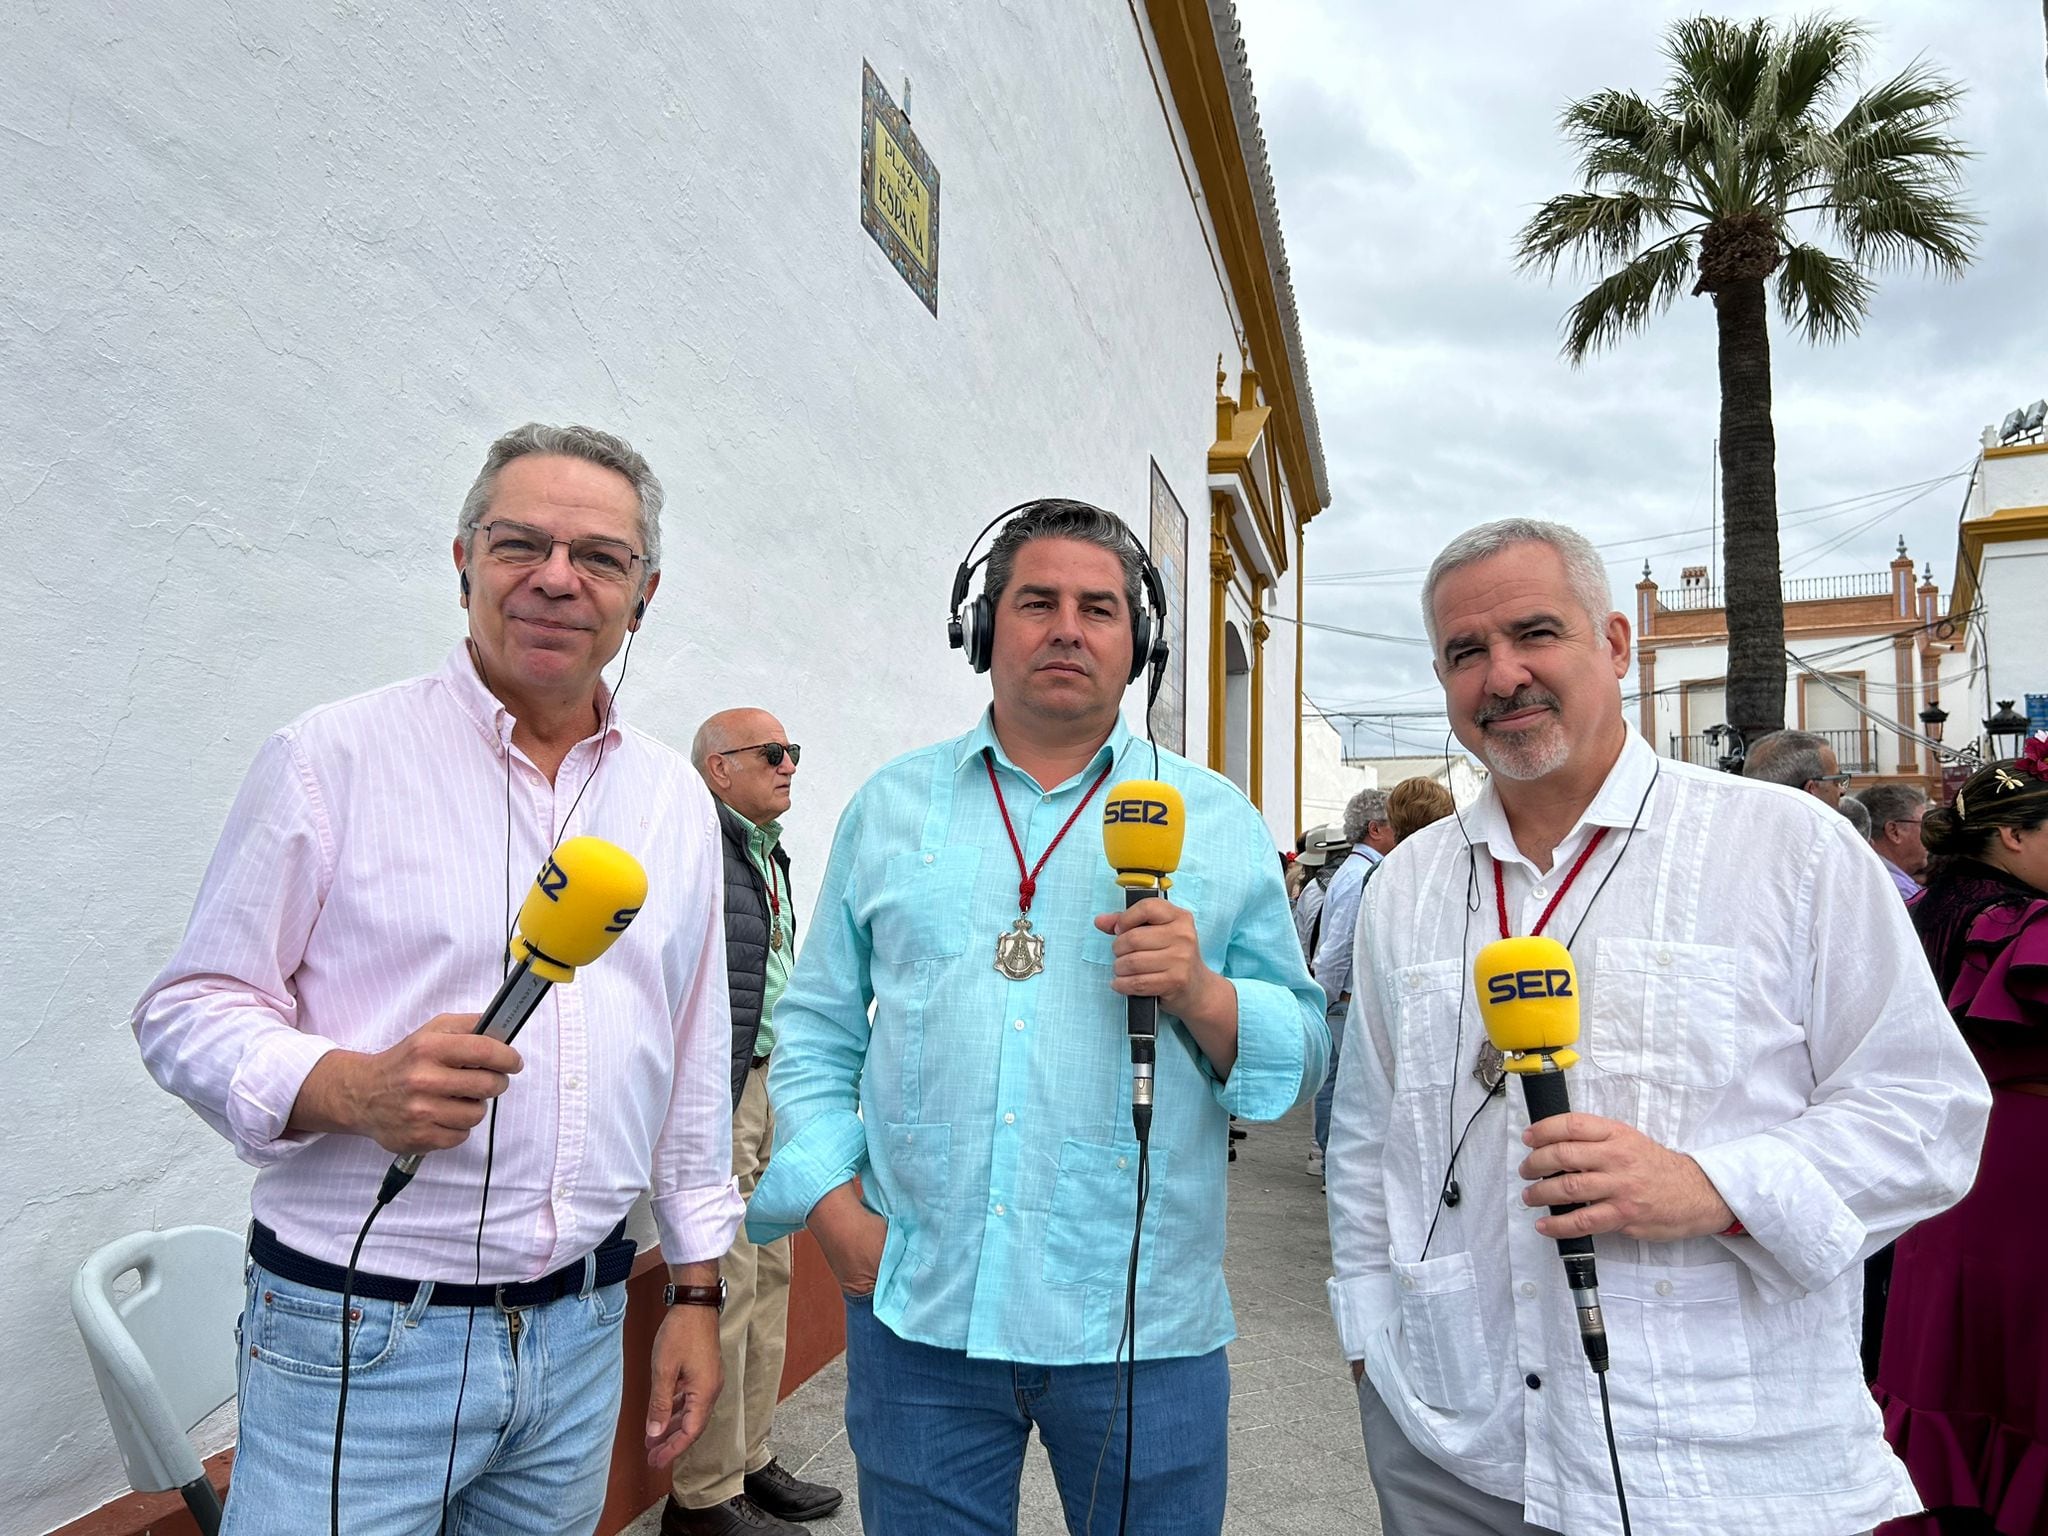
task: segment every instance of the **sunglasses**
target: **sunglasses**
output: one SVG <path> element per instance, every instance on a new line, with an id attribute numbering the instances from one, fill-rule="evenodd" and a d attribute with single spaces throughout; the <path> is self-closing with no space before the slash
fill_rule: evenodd
<path id="1" fill-rule="evenodd" d="M 719 752 L 713 755 L 728 756 L 753 751 L 760 752 L 770 767 L 779 767 L 786 755 L 792 764 L 800 764 L 801 750 L 800 745 L 772 741 Z"/>

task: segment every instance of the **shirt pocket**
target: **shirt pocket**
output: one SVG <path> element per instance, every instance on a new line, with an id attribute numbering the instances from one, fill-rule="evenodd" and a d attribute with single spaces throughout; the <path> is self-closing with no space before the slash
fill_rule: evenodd
<path id="1" fill-rule="evenodd" d="M 1730 1439 L 1748 1434 L 1756 1424 L 1757 1410 L 1739 1264 L 1733 1261 L 1691 1266 L 1636 1265 L 1601 1257 L 1598 1268 L 1603 1315 L 1610 1336 L 1612 1367 L 1608 1377 L 1616 1437 L 1641 1440 L 1655 1435 L 1673 1441 Z M 1598 1378 L 1581 1371 L 1592 1414 L 1600 1413 Z"/>
<path id="2" fill-rule="evenodd" d="M 883 963 L 902 965 L 960 955 L 968 946 L 981 848 L 973 846 L 953 846 L 930 850 L 913 850 L 892 856 L 886 863 L 880 894 L 866 915 L 874 954 Z"/>
<path id="3" fill-rule="evenodd" d="M 1389 1259 L 1399 1302 L 1396 1348 L 1410 1391 L 1425 1404 L 1447 1414 L 1483 1414 L 1492 1408 L 1494 1372 L 1471 1254 L 1459 1252 L 1412 1264 Z"/>
<path id="4" fill-rule="evenodd" d="M 1736 1066 L 1739 975 L 1737 951 L 1731 947 L 1636 939 L 1601 939 L 1596 946 L 1596 970 L 1592 1001 L 1589 1054 L 1599 1070 L 1681 1088 L 1723 1088 L 1732 1082 Z"/>
<path id="5" fill-rule="evenodd" d="M 1441 1090 L 1451 1084 L 1458 1069 L 1456 1056 L 1475 1057 L 1484 1032 L 1474 1008 L 1470 1018 L 1459 1019 L 1467 983 L 1463 960 L 1447 960 L 1400 968 L 1393 975 L 1396 1074 L 1393 1087 L 1397 1095 L 1426 1090 Z"/>
<path id="6" fill-rule="evenodd" d="M 1070 1138 L 1063 1143 L 1046 1223 L 1041 1275 L 1049 1285 L 1122 1285 L 1128 1274 L 1130 1241 L 1136 1214 L 1138 1151 L 1136 1141 L 1094 1142 Z M 1168 1157 L 1156 1146 L 1149 1153 L 1149 1176 L 1156 1184 L 1165 1177 Z M 1158 1238 L 1156 1231 L 1141 1248 L 1141 1284 L 1149 1273 Z"/>

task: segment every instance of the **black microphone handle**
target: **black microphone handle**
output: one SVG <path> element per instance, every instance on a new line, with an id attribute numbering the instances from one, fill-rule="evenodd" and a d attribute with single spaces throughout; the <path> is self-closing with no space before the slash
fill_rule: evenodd
<path id="1" fill-rule="evenodd" d="M 529 955 L 509 972 L 479 1019 L 473 1033 L 484 1035 L 509 1043 L 530 1017 L 553 984 L 550 979 L 533 971 Z M 386 1204 L 411 1182 L 426 1154 L 413 1152 L 395 1159 L 383 1179 L 378 1196 L 378 1205 Z"/>
<path id="2" fill-rule="evenodd" d="M 1556 1240 L 1565 1268 L 1585 1352 L 1594 1372 L 1606 1372 L 1609 1363 L 1608 1346 L 1599 1299 L 1593 1240 L 1590 1234 Z M 1543 1070 L 1519 1074 L 1531 1125 L 1570 1111 L 1570 1101 L 1563 1069 L 1548 1055 L 1543 1056 Z M 1583 1208 L 1583 1202 L 1549 1206 L 1550 1214 L 1558 1217 Z"/>
<path id="3" fill-rule="evenodd" d="M 1127 996 L 1127 1028 L 1132 1060 L 1132 1112 L 1135 1132 L 1142 1143 L 1148 1139 L 1153 1113 L 1154 1074 L 1158 1023 L 1158 1001 L 1154 996 Z M 1126 887 L 1126 909 L 1162 893 L 1155 887 Z"/>

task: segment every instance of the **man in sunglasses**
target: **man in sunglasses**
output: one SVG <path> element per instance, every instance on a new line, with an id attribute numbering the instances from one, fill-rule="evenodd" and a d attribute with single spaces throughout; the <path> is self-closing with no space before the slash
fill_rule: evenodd
<path id="1" fill-rule="evenodd" d="M 1853 775 L 1841 771 L 1835 750 L 1823 736 L 1800 730 L 1783 730 L 1765 735 L 1749 747 L 1743 766 L 1743 776 L 1799 789 L 1838 810 Z"/>
<path id="2" fill-rule="evenodd" d="M 265 740 L 224 828 L 181 947 L 135 1008 L 144 1063 L 257 1169 L 240 1355 L 239 1446 L 223 1529 L 244 1536 L 326 1527 L 331 1467 L 339 1456 L 339 1528 L 357 1534 L 425 1531 L 448 1528 L 539 1536 L 593 1531 L 604 1501 L 622 1393 L 628 1207 L 648 1189 L 675 1291 L 653 1345 L 647 1452 L 665 1464 L 696 1436 L 719 1389 L 718 1268 L 743 1211 L 731 1177 L 719 842 L 713 802 L 684 757 L 625 724 L 600 673 L 643 622 L 659 584 L 661 487 L 644 458 L 620 438 L 585 427 L 528 424 L 495 441 L 457 516 L 449 597 L 466 613 L 466 632 L 437 671 L 310 711 Z M 588 834 L 618 843 L 647 869 L 651 897 L 608 954 L 546 997 L 514 1045 L 474 1034 L 475 1013 L 500 986 L 513 909 L 558 839 Z M 432 1153 L 362 1241 L 351 1280 L 351 1250 L 394 1154 Z M 348 1414 L 337 1452 L 345 1283 L 350 1287 Z"/>
<path id="3" fill-rule="evenodd" d="M 718 804 L 723 846 L 726 968 L 732 1027 L 733 1166 L 741 1195 L 749 1197 L 767 1166 L 774 1128 L 767 1097 L 767 1068 L 774 1045 L 774 1012 L 789 980 L 797 926 L 781 819 L 788 811 L 800 752 L 773 714 L 743 707 L 714 714 L 697 729 L 690 756 Z M 728 1297 L 719 1332 L 725 1387 L 703 1432 L 677 1463 L 661 1521 L 662 1536 L 737 1536 L 793 1532 L 792 1522 L 824 1518 L 843 1502 L 840 1490 L 793 1477 L 774 1456 L 768 1443 L 784 1364 L 792 1245 L 787 1237 L 756 1245 L 741 1232 L 721 1264 Z"/>

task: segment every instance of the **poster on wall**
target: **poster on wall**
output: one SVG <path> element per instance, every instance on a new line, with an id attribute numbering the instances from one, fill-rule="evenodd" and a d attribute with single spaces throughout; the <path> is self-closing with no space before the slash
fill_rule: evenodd
<path id="1" fill-rule="evenodd" d="M 1151 461 L 1149 553 L 1162 581 L 1166 599 L 1166 632 L 1170 653 L 1158 696 L 1148 723 L 1161 747 L 1185 755 L 1187 651 L 1187 518 L 1155 459 Z"/>

